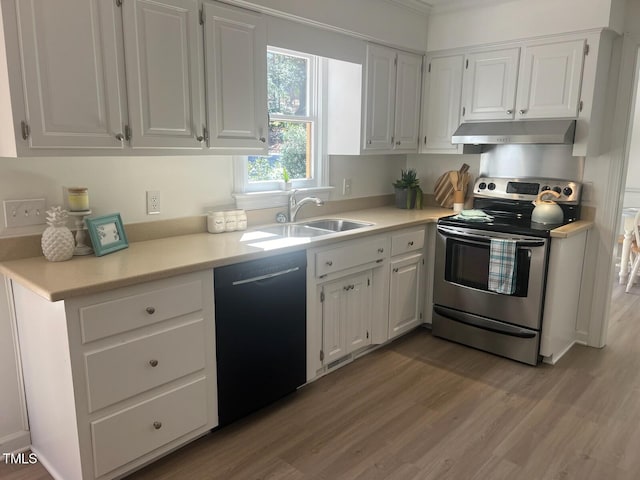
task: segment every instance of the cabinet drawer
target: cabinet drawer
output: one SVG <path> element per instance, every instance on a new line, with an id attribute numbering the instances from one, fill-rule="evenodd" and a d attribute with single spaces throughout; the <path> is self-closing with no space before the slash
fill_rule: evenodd
<path id="1" fill-rule="evenodd" d="M 102 338 L 193 312 L 202 309 L 202 284 L 199 280 L 166 288 L 154 290 L 80 308 L 80 319 L 83 344 Z"/>
<path id="2" fill-rule="evenodd" d="M 391 239 L 391 255 L 394 256 L 405 253 L 422 249 L 424 245 L 424 240 L 425 232 L 423 228 L 420 229 L 409 231 L 393 235 Z"/>
<path id="3" fill-rule="evenodd" d="M 207 424 L 207 412 L 206 379 L 203 377 L 193 382 L 165 393 L 142 403 L 91 423 L 91 429 L 95 476 L 99 477 L 178 438 Z"/>
<path id="4" fill-rule="evenodd" d="M 369 240 L 359 241 L 355 241 L 345 246 L 318 253 L 316 255 L 316 276 L 320 276 L 339 271 L 385 258 L 385 254 L 388 249 L 386 237 Z"/>
<path id="5" fill-rule="evenodd" d="M 88 395 L 88 409 L 92 412 L 196 371 L 205 368 L 205 336 L 204 320 L 200 319 L 191 323 L 156 333 L 97 351 L 85 353 L 85 361 Z"/>

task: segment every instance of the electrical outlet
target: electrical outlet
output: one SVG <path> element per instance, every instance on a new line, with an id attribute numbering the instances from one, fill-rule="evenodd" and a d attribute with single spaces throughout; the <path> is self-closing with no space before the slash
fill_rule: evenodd
<path id="1" fill-rule="evenodd" d="M 160 214 L 160 191 L 146 191 L 147 209 L 147 215 Z"/>
<path id="2" fill-rule="evenodd" d="M 46 223 L 45 204 L 45 198 L 39 199 L 7 200 L 3 201 L 5 218 L 5 227 L 9 228 L 16 227 L 21 227 L 34 225 L 38 225 Z"/>
<path id="3" fill-rule="evenodd" d="M 352 187 L 352 179 L 350 178 L 344 178 L 343 181 L 343 192 L 342 192 L 344 196 L 349 196 L 351 195 Z"/>

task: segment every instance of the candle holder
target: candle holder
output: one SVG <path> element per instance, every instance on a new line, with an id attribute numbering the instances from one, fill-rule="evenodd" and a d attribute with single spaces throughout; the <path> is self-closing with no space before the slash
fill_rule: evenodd
<path id="1" fill-rule="evenodd" d="M 84 219 L 92 213 L 91 209 L 82 211 L 72 211 L 68 212 L 69 216 L 75 217 L 74 220 L 76 228 L 76 234 L 75 236 L 76 244 L 73 255 L 78 256 L 89 255 L 94 253 L 93 249 L 85 243 L 87 239 L 87 235 L 86 233 Z"/>

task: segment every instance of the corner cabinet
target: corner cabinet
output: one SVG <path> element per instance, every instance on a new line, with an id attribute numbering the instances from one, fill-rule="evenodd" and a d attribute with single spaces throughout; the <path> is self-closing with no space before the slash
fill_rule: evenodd
<path id="1" fill-rule="evenodd" d="M 580 93 L 586 41 L 582 39 L 564 41 L 539 41 L 526 43 L 521 47 L 468 53 L 465 57 L 465 67 L 463 84 L 462 121 L 493 120 L 518 120 L 544 118 L 574 118 L 578 116 L 580 103 Z"/>
<path id="2" fill-rule="evenodd" d="M 205 26 L 205 48 L 207 87 L 207 106 L 209 130 L 209 146 L 211 150 L 225 150 L 241 148 L 247 152 L 258 154 L 267 152 L 268 121 L 267 104 L 267 46 L 265 21 L 260 14 L 214 2 L 204 4 L 203 19 Z"/>
<path id="3" fill-rule="evenodd" d="M 365 103 L 362 153 L 416 153 L 418 145 L 422 64 L 422 57 L 412 54 L 377 45 L 368 44 L 366 56 L 365 95 Z"/>
<path id="4" fill-rule="evenodd" d="M 420 153 L 462 153 L 462 145 L 451 144 L 451 139 L 460 122 L 460 106 L 461 102 L 464 55 L 459 55 L 427 57 L 426 63 L 427 67 L 424 80 Z"/>
<path id="5" fill-rule="evenodd" d="M 55 476 L 67 480 L 80 480 L 120 478 L 133 470 L 206 433 L 218 424 L 214 310 L 213 305 L 213 272 L 208 270 L 56 302 L 50 302 L 18 284 L 12 284 L 20 343 L 26 396 L 31 426 L 32 449 Z"/>

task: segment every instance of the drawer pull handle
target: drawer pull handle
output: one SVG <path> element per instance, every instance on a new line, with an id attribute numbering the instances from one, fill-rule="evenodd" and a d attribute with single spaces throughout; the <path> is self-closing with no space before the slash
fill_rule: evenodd
<path id="1" fill-rule="evenodd" d="M 399 269 L 398 268 L 394 268 L 393 271 L 394 273 L 398 273 Z"/>
<path id="2" fill-rule="evenodd" d="M 326 265 L 328 266 L 332 266 L 333 264 L 333 262 L 331 261 L 326 261 Z"/>
<path id="3" fill-rule="evenodd" d="M 377 252 L 382 254 L 384 252 L 384 248 L 378 248 Z"/>
<path id="4" fill-rule="evenodd" d="M 161 429 L 162 425 L 163 424 L 159 421 L 154 421 L 153 424 L 154 429 L 158 430 Z"/>
<path id="5" fill-rule="evenodd" d="M 159 362 L 157 361 L 159 360 L 153 359 L 149 361 L 150 366 L 152 367 L 156 367 L 158 364 Z"/>
<path id="6" fill-rule="evenodd" d="M 145 309 L 148 314 L 151 315 L 155 313 L 155 308 L 153 307 L 148 307 Z"/>
<path id="7" fill-rule="evenodd" d="M 412 242 L 411 240 L 409 243 L 408 241 L 408 246 L 413 246 L 414 244 L 413 240 Z"/>

